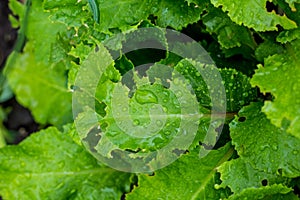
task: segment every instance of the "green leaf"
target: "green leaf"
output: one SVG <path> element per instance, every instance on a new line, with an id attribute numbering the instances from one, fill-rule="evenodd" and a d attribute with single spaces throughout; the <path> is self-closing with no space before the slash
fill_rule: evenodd
<path id="1" fill-rule="evenodd" d="M 250 83 L 259 87 L 261 91 L 265 93 L 270 92 L 274 97 L 274 101 L 266 101 L 264 106 L 262 109 L 263 111 L 271 121 L 275 125 L 300 138 L 300 67 L 299 69 L 300 61 L 300 40 L 296 40 L 291 43 L 286 45 L 286 50 L 281 54 L 276 54 L 265 59 L 264 66 L 260 65 L 258 70 L 256 70 L 255 74 L 252 79 Z"/>
<path id="2" fill-rule="evenodd" d="M 296 28 L 298 29 L 286 30 L 284 31 L 279 34 L 276 40 L 279 42 L 284 43 L 290 42 L 297 39 L 300 39 L 300 28 Z"/>
<path id="3" fill-rule="evenodd" d="M 287 2 L 292 10 L 292 11 L 296 11 L 295 3 L 300 4 L 300 1 L 298 0 L 285 0 L 285 2 Z"/>
<path id="4" fill-rule="evenodd" d="M 73 142 L 70 137 L 60 132 L 55 128 L 49 128 L 34 134 L 17 146 L 10 146 L 0 149 L 0 194 L 3 199 L 22 199 L 26 200 L 39 199 L 53 199 L 57 200 L 72 199 L 120 199 L 123 192 L 128 192 L 130 185 L 130 174 L 122 173 L 106 167 L 98 165 L 96 160 L 92 157 L 80 146 Z"/>
<path id="5" fill-rule="evenodd" d="M 292 189 L 285 186 L 278 184 L 280 185 L 275 184 L 275 185 L 258 188 L 249 188 L 244 190 L 240 193 L 229 197 L 228 200 L 246 200 L 250 199 L 261 200 L 283 200 L 287 199 L 292 200 L 297 200 L 298 198 L 296 195 L 291 192 L 293 190 Z"/>
<path id="6" fill-rule="evenodd" d="M 229 145 L 226 146 L 218 150 L 213 150 L 205 157 L 200 159 L 197 150 L 184 155 L 176 161 L 167 167 L 154 172 L 154 175 L 148 175 L 142 174 L 138 176 L 138 187 L 134 188 L 132 192 L 126 195 L 126 199 L 130 200 L 141 199 L 150 199 L 148 200 L 160 199 L 209 199 L 213 200 L 227 197 L 231 193 L 226 189 L 215 189 L 215 184 L 219 182 L 219 178 L 216 172 L 216 168 L 232 156 L 233 150 Z"/>
<path id="7" fill-rule="evenodd" d="M 89 7 L 86 0 L 82 1 L 66 0 L 68 1 L 62 0 L 44 0 L 43 9 L 50 11 L 50 19 L 55 22 L 60 22 L 70 27 L 78 27 L 82 25 L 84 23 L 86 23 L 86 25 L 91 25 L 94 23 L 92 15 L 92 13 L 89 9 Z"/>
<path id="8" fill-rule="evenodd" d="M 6 65 L 5 72 L 8 77 L 8 81 L 12 89 L 16 95 L 17 100 L 24 106 L 30 109 L 36 121 L 42 124 L 46 124 L 61 125 L 65 123 L 70 122 L 72 118 L 71 113 L 71 94 L 67 89 L 67 78 L 65 74 L 67 73 L 67 68 L 65 65 L 69 60 L 65 57 L 68 46 L 60 37 L 59 32 L 63 32 L 66 28 L 62 23 L 52 22 L 48 19 L 50 15 L 42 10 L 42 1 L 33 1 L 30 10 L 28 17 L 28 24 L 23 24 L 27 28 L 21 29 L 25 31 L 27 42 L 22 53 L 15 52 L 9 56 L 9 60 Z M 24 13 L 17 13 L 18 15 L 22 15 Z"/>
<path id="9" fill-rule="evenodd" d="M 225 88 L 226 95 L 227 107 L 226 108 L 228 112 L 232 112 L 237 111 L 244 105 L 248 104 L 256 97 L 257 93 L 255 89 L 251 87 L 249 78 L 241 73 L 233 69 L 229 69 L 225 68 L 226 69 L 218 69 L 222 78 L 222 82 Z M 194 90 L 198 100 L 201 105 L 207 108 L 211 108 L 211 96 L 215 95 L 216 97 L 220 91 L 209 91 L 207 84 L 202 77 L 205 76 L 209 76 L 214 68 L 214 66 L 210 66 L 205 64 L 201 64 L 202 74 L 196 71 L 196 70 L 190 62 L 186 60 L 181 60 L 175 68 L 180 73 L 187 79 L 189 80 Z"/>
<path id="10" fill-rule="evenodd" d="M 300 139 L 289 134 L 285 131 L 273 125 L 267 118 L 264 113 L 260 112 L 261 103 L 252 103 L 241 110 L 235 120 L 230 123 L 230 134 L 232 138 L 232 142 L 241 158 L 243 158 L 245 162 L 249 162 L 254 168 L 267 173 L 280 174 L 284 176 L 293 178 L 300 175 L 300 159 L 299 155 L 300 149 Z"/>
<path id="11" fill-rule="evenodd" d="M 269 57 L 270 56 L 275 54 L 279 54 L 284 52 L 284 47 L 281 47 L 283 46 L 279 44 L 271 41 L 269 40 L 265 40 L 263 43 L 259 44 L 260 45 L 256 48 L 255 53 L 256 59 L 261 62 L 263 62 L 265 58 Z"/>
<path id="12" fill-rule="evenodd" d="M 66 26 L 58 22 L 51 22 L 49 19 L 50 15 L 48 12 L 44 12 L 42 8 L 42 1 L 32 1 L 28 18 L 28 24 L 24 24 L 27 25 L 25 34 L 28 41 L 27 44 L 30 43 L 31 48 L 26 51 L 34 52 L 36 61 L 42 61 L 46 64 L 50 64 L 49 63 L 50 58 L 53 53 L 51 50 L 53 45 L 56 44 L 57 34 L 62 31 L 66 30 Z M 59 51 L 57 55 L 61 56 Z"/>
<path id="13" fill-rule="evenodd" d="M 4 76 L 3 71 L 2 69 L 0 72 L 0 101 L 1 103 L 6 101 L 12 98 L 13 96 L 12 90 L 10 88 L 6 77 Z"/>
<path id="14" fill-rule="evenodd" d="M 300 22 L 300 17 L 299 13 L 300 9 L 300 4 L 299 0 L 298 0 L 294 1 L 295 0 L 286 0 L 289 4 L 288 6 L 286 3 L 279 1 L 278 4 L 279 6 L 288 17 L 297 23 L 298 27 L 298 28 L 290 30 L 285 30 L 281 31 L 276 39 L 278 42 L 285 43 L 290 42 L 296 39 L 300 39 L 300 26 L 299 28 Z M 298 3 L 296 2 L 296 1 L 298 1 Z"/>
<path id="15" fill-rule="evenodd" d="M 245 45 L 250 47 L 251 49 L 255 49 L 256 44 L 252 36 L 250 31 L 245 27 L 237 24 L 231 21 L 231 20 L 221 9 L 213 7 L 214 6 L 209 6 L 208 9 L 208 13 L 204 15 L 203 15 L 202 19 L 207 31 L 211 34 L 216 34 L 217 36 L 218 41 L 222 47 L 227 49 L 235 47 L 240 47 L 241 45 Z"/>
<path id="16" fill-rule="evenodd" d="M 42 124 L 46 124 L 48 123 L 56 125 L 62 125 L 72 120 L 71 105 L 71 92 L 67 90 L 67 87 L 65 73 L 66 73 L 65 68 L 61 63 L 49 65 L 36 61 L 34 54 L 26 53 L 20 54 L 15 52 L 11 56 L 7 66 L 7 75 L 9 84 L 14 92 L 19 103 L 30 109 L 36 121 Z M 9 64 L 13 62 L 13 66 Z"/>
<path id="17" fill-rule="evenodd" d="M 278 183 L 285 183 L 287 180 L 287 178 L 284 178 L 277 174 L 270 173 L 262 171 L 255 169 L 252 165 L 245 161 L 241 158 L 233 160 L 223 163 L 217 170 L 221 173 L 221 177 L 222 182 L 220 186 L 224 188 L 228 186 L 231 190 L 231 191 L 235 193 L 239 193 L 248 188 L 259 188 L 263 186 L 270 185 L 268 186 Z"/>
<path id="18" fill-rule="evenodd" d="M 211 0 L 215 7 L 222 6 L 223 12 L 228 12 L 228 16 L 230 17 L 232 21 L 240 25 L 242 24 L 257 31 L 268 31 L 277 30 L 277 25 L 281 26 L 285 29 L 292 29 L 297 27 L 296 23 L 285 16 L 280 16 L 273 12 L 267 12 L 266 5 L 267 0 L 256 0 L 242 1 L 220 0 Z"/>
<path id="19" fill-rule="evenodd" d="M 53 13 L 51 19 L 55 21 L 60 21 L 69 26 L 78 26 L 84 22 L 89 26 L 93 26 L 97 29 L 104 33 L 109 33 L 113 29 L 118 29 L 123 31 L 138 27 L 136 26 L 144 20 L 146 20 L 151 15 L 157 16 L 155 22 L 158 26 L 165 27 L 169 26 L 177 29 L 181 29 L 189 24 L 196 22 L 200 19 L 200 15 L 203 11 L 208 2 L 201 4 L 201 6 L 195 6 L 195 4 L 188 5 L 188 3 L 184 1 L 158 0 L 146 0 L 142 1 L 136 0 L 122 0 L 124 1 L 114 0 L 110 1 L 104 0 L 97 0 L 100 11 L 100 24 L 95 24 L 91 22 L 92 16 L 91 11 L 87 12 L 89 8 L 86 1 L 79 1 L 74 4 L 74 1 L 69 1 L 57 0 L 59 1 L 46 0 L 44 6 L 45 10 L 49 10 Z"/>
<path id="20" fill-rule="evenodd" d="M 166 27 L 170 26 L 178 30 L 179 30 L 188 25 L 196 22 L 200 20 L 200 15 L 204 10 L 208 2 L 205 1 L 201 4 L 196 6 L 193 4 L 187 5 L 189 4 L 184 1 L 163 0 L 161 1 L 156 1 L 158 2 L 152 9 L 152 13 L 158 17 L 157 21 L 157 25 L 162 27 Z"/>

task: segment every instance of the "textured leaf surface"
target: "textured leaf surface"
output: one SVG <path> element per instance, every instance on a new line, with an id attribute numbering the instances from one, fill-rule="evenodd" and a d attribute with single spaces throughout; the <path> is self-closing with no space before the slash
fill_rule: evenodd
<path id="1" fill-rule="evenodd" d="M 211 5 L 207 8 L 208 12 L 208 13 L 203 16 L 202 19 L 207 31 L 212 34 L 216 34 L 217 36 L 218 41 L 221 45 L 224 48 L 229 49 L 227 48 L 240 47 L 241 45 L 245 45 L 248 46 L 253 49 L 256 45 L 254 40 L 250 32 L 246 27 L 242 26 L 239 25 L 231 21 L 231 20 L 220 8 L 216 8 Z"/>
<path id="2" fill-rule="evenodd" d="M 263 62 L 265 58 L 266 58 L 275 54 L 279 54 L 284 52 L 284 46 L 283 48 L 280 44 L 270 41 L 271 40 L 267 40 L 262 43 L 256 48 L 255 53 L 256 58 L 258 61 Z"/>
<path id="3" fill-rule="evenodd" d="M 280 25 L 286 29 L 292 29 L 297 27 L 296 23 L 289 19 L 285 16 L 280 16 L 273 12 L 267 12 L 266 8 L 266 4 L 267 0 L 256 0 L 242 1 L 220 0 L 210 0 L 216 7 L 221 6 L 224 12 L 228 12 L 228 16 L 230 17 L 232 21 L 240 25 L 242 24 L 257 31 L 266 31 L 277 30 L 277 25 Z"/>
<path id="4" fill-rule="evenodd" d="M 298 28 L 290 30 L 284 30 L 278 34 L 278 35 L 276 39 L 278 42 L 285 43 L 290 42 L 296 39 L 300 39 L 300 26 L 299 28 L 300 22 L 300 17 L 299 13 L 300 9 L 300 4 L 299 0 L 287 0 L 285 1 L 289 3 L 289 5 L 282 3 L 284 2 L 279 2 L 280 7 L 286 14 L 290 18 L 297 23 Z"/>
<path id="5" fill-rule="evenodd" d="M 109 33 L 114 28 L 124 31 L 136 27 L 136 25 L 145 20 L 151 15 L 157 16 L 155 23 L 162 27 L 172 27 L 176 29 L 180 29 L 187 26 L 189 24 L 196 22 L 200 19 L 200 15 L 205 7 L 206 3 L 196 7 L 194 4 L 189 6 L 187 2 L 183 1 L 160 0 L 122 0 L 124 1 L 114 0 L 110 1 L 106 0 L 96 0 L 98 6 L 100 11 L 100 25 L 92 23 L 92 12 L 87 12 L 89 9 L 85 1 L 79 1 L 75 4 L 70 1 L 62 1 L 64 0 L 56 1 L 46 0 L 44 7 L 45 9 L 54 11 L 52 18 L 54 20 L 58 20 L 68 25 L 75 26 L 79 26 L 82 22 L 82 20 L 86 21 L 91 26 L 93 26 L 102 32 Z M 60 11 L 56 11 L 57 7 Z"/>
<path id="6" fill-rule="evenodd" d="M 286 50 L 281 54 L 276 54 L 266 59 L 265 60 L 264 66 L 260 65 L 258 70 L 256 70 L 255 74 L 251 81 L 252 84 L 258 86 L 262 92 L 270 92 L 274 97 L 274 101 L 266 101 L 264 106 L 262 109 L 266 114 L 273 124 L 300 138 L 300 68 L 300 40 L 296 40 L 290 44 L 286 44 Z"/>
<path id="7" fill-rule="evenodd" d="M 223 163 L 217 170 L 221 173 L 221 177 L 222 182 L 221 187 L 225 187 L 228 186 L 231 190 L 231 191 L 235 193 L 239 193 L 244 190 L 248 188 L 259 188 L 263 186 L 270 185 L 268 186 L 278 183 L 283 183 L 287 181 L 287 178 L 284 178 L 277 174 L 269 173 L 253 168 L 253 166 L 247 162 L 246 162 L 241 158 L 233 160 Z"/>
<path id="8" fill-rule="evenodd" d="M 126 196 L 128 200 L 140 199 L 142 198 L 151 200 L 158 199 L 209 199 L 213 200 L 228 197 L 230 191 L 222 189 L 218 190 L 214 188 L 214 185 L 220 181 L 216 172 L 216 168 L 221 164 L 230 158 L 233 152 L 229 145 L 225 145 L 227 146 L 217 151 L 213 150 L 205 157 L 201 159 L 199 157 L 199 153 L 196 151 L 184 155 L 179 159 L 166 168 L 156 171 L 153 176 L 145 175 L 139 175 L 138 187 L 133 189 L 131 193 Z"/>
<path id="9" fill-rule="evenodd" d="M 268 200 L 283 200 L 287 199 L 292 200 L 297 200 L 298 198 L 296 195 L 291 192 L 293 190 L 292 189 L 282 185 L 271 185 L 273 186 L 269 186 L 258 188 L 249 188 L 245 190 L 238 194 L 230 196 L 228 199 L 229 200 L 243 200 L 252 199 L 261 200 L 259 199 Z"/>
<path id="10" fill-rule="evenodd" d="M 11 55 L 13 66 L 8 65 L 7 72 L 9 83 L 16 96 L 17 99 L 21 104 L 30 109 L 36 121 L 43 124 L 47 124 L 48 123 L 56 125 L 62 125 L 72 120 L 71 105 L 71 94 L 67 89 L 64 66 L 60 64 L 53 64 L 51 67 L 41 62 L 37 62 L 33 54 L 28 53 L 20 54 L 16 53 Z"/>
<path id="11" fill-rule="evenodd" d="M 273 125 L 267 118 L 264 113 L 260 112 L 261 103 L 253 103 L 249 106 L 245 107 L 239 112 L 238 117 L 230 125 L 232 142 L 239 154 L 246 162 L 250 162 L 255 169 L 261 170 L 267 173 L 280 174 L 287 177 L 296 177 L 300 175 L 300 139 L 289 134 L 285 131 Z"/>
<path id="12" fill-rule="evenodd" d="M 22 199 L 26 200 L 39 199 L 53 199 L 57 200 L 72 199 L 120 199 L 122 193 L 129 190 L 129 184 L 130 174 L 122 173 L 106 167 L 98 165 L 96 160 L 92 157 L 80 146 L 76 144 L 67 135 L 60 132 L 55 128 L 49 128 L 31 136 L 27 139 L 17 146 L 8 146 L 0 150 L 0 193 L 3 199 L 9 199 L 13 200 Z"/>
<path id="13" fill-rule="evenodd" d="M 28 21 L 28 26 L 25 33 L 28 41 L 24 49 L 25 53 L 12 53 L 6 66 L 6 74 L 9 79 L 9 83 L 16 96 L 17 100 L 24 106 L 30 109 L 36 121 L 43 124 L 48 124 L 61 125 L 71 121 L 71 93 L 67 91 L 66 78 L 65 74 L 67 70 L 63 62 L 57 63 L 50 63 L 51 57 L 58 61 L 57 57 L 61 58 L 61 51 L 57 51 L 54 46 L 55 46 L 58 32 L 64 30 L 65 26 L 58 23 L 51 23 L 48 19 L 50 13 L 44 13 L 41 7 L 42 1 L 33 1 L 30 9 L 30 13 Z"/>
<path id="14" fill-rule="evenodd" d="M 227 111 L 230 112 L 238 111 L 243 105 L 247 105 L 252 100 L 256 97 L 257 93 L 255 89 L 251 87 L 249 78 L 241 73 L 233 69 L 218 69 L 222 79 L 222 83 L 224 86 L 226 94 Z M 203 77 L 207 76 L 207 77 L 211 76 L 214 66 L 210 66 L 203 63 L 201 67 L 202 71 L 202 75 L 197 71 L 190 62 L 186 60 L 182 60 L 175 68 L 180 73 L 190 81 L 199 102 L 201 106 L 207 107 L 211 107 L 211 97 L 218 95 L 219 91 L 208 90 L 208 86 Z"/>
<path id="15" fill-rule="evenodd" d="M 160 2 L 156 5 L 157 6 L 152 8 L 153 10 L 153 14 L 158 16 L 157 23 L 158 25 L 162 27 L 166 27 L 170 26 L 177 29 L 180 29 L 187 26 L 189 24 L 197 22 L 200 18 L 200 14 L 202 13 L 204 9 L 207 4 L 208 3 L 204 2 L 199 6 L 196 7 L 193 3 L 189 7 L 186 2 L 182 1 L 164 0 L 161 1 L 157 1 Z"/>

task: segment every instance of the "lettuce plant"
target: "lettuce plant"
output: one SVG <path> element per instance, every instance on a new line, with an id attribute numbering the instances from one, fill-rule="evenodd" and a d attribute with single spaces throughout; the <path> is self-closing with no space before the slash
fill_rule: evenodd
<path id="1" fill-rule="evenodd" d="M 300 0 L 254 0 L 244 1 L 222 0 L 77 0 L 28 0 L 23 4 L 16 0 L 10 0 L 9 4 L 13 14 L 9 17 L 12 25 L 19 30 L 19 38 L 15 50 L 8 59 L 5 68 L 5 76 L 18 102 L 30 110 L 36 122 L 46 127 L 32 134 L 18 145 L 8 145 L 0 148 L 0 196 L 4 199 L 208 199 L 299 199 L 300 179 Z M 187 42 L 176 40 L 171 45 L 167 31 L 174 32 L 174 36 L 184 34 L 194 39 Z M 161 50 L 151 48 L 126 50 L 135 42 L 143 44 L 148 40 Z M 156 30 L 155 34 L 136 37 L 137 32 L 150 29 Z M 159 150 L 171 145 L 165 152 Z"/>

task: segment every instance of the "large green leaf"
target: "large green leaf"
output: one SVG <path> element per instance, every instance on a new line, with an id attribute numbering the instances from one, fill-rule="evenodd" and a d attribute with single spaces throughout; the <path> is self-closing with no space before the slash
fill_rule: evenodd
<path id="1" fill-rule="evenodd" d="M 130 179 L 131 175 L 113 170 L 104 166 L 98 165 L 96 160 L 91 156 L 80 146 L 73 142 L 69 136 L 60 132 L 55 128 L 49 128 L 34 134 L 17 146 L 10 146 L 0 149 L 0 194 L 3 199 L 17 200 L 21 199 L 25 200 L 42 199 L 64 200 L 67 199 L 120 199 L 123 192 L 128 192 L 130 185 Z"/>
<path id="2" fill-rule="evenodd" d="M 71 105 L 71 92 L 67 90 L 65 66 L 61 63 L 49 65 L 36 61 L 34 54 L 26 53 L 21 54 L 17 53 L 11 54 L 11 59 L 8 63 L 12 63 L 13 65 L 8 64 L 7 73 L 9 83 L 16 96 L 19 103 L 30 109 L 36 121 L 43 124 L 47 124 L 48 123 L 56 125 L 62 125 L 72 120 Z"/>
<path id="3" fill-rule="evenodd" d="M 281 54 L 276 54 L 265 59 L 264 66 L 260 65 L 258 70 L 256 70 L 255 74 L 250 82 L 254 85 L 259 86 L 260 90 L 265 93 L 270 92 L 274 97 L 274 101 L 266 101 L 264 106 L 262 109 L 266 114 L 273 124 L 300 138 L 300 68 L 300 40 L 296 40 L 291 43 L 286 45 L 286 50 Z"/>
<path id="4" fill-rule="evenodd" d="M 286 29 L 292 29 L 297 27 L 296 23 L 285 16 L 280 16 L 273 12 L 267 12 L 266 5 L 267 0 L 255 0 L 243 1 L 221 0 L 210 0 L 216 7 L 221 6 L 224 12 L 228 12 L 228 16 L 230 17 L 232 21 L 240 25 L 242 24 L 257 31 L 266 31 L 277 30 L 277 25 L 279 25 Z"/>
<path id="5" fill-rule="evenodd" d="M 215 189 L 215 184 L 219 182 L 219 178 L 216 172 L 216 168 L 232 156 L 233 150 L 228 144 L 226 146 L 218 150 L 213 150 L 205 157 L 200 159 L 198 151 L 194 151 L 183 156 L 166 168 L 156 171 L 153 176 L 147 175 L 139 175 L 138 187 L 134 188 L 132 192 L 126 195 L 128 200 L 141 199 L 147 199 L 151 200 L 158 199 L 207 199 L 212 200 L 229 197 L 230 191 L 227 189 Z"/>
<path id="6" fill-rule="evenodd" d="M 243 108 L 235 119 L 230 125 L 232 141 L 238 153 L 246 162 L 250 162 L 254 168 L 265 172 L 274 174 L 278 173 L 288 177 L 296 177 L 300 175 L 300 158 L 299 154 L 300 150 L 300 139 L 289 134 L 285 131 L 273 125 L 267 118 L 264 113 L 260 112 L 261 103 L 252 103 L 252 104 Z"/>
<path id="7" fill-rule="evenodd" d="M 10 55 L 9 60 L 6 66 L 6 74 L 8 77 L 8 81 L 12 89 L 16 95 L 17 100 L 24 106 L 30 109 L 36 121 L 43 124 L 48 124 L 61 125 L 71 121 L 71 94 L 67 89 L 67 76 L 66 78 L 67 68 L 64 63 L 68 60 L 63 56 L 63 52 L 55 45 L 59 45 L 58 36 L 58 32 L 65 30 L 66 27 L 62 24 L 49 22 L 49 13 L 44 12 L 41 8 L 43 2 L 39 1 L 33 1 L 30 10 L 28 18 L 28 24 L 23 24 L 27 29 L 20 29 L 26 32 L 21 34 L 26 34 L 27 41 L 26 45 L 22 53 L 16 52 Z M 23 18 L 22 13 L 15 13 L 20 15 L 21 19 Z M 11 4 L 13 7 L 15 4 Z"/>

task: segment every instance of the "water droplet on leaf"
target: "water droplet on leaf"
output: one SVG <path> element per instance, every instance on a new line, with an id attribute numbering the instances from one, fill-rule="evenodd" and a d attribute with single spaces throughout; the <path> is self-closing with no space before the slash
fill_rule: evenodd
<path id="1" fill-rule="evenodd" d="M 138 90 L 135 97 L 137 102 L 141 104 L 152 103 L 157 103 L 157 96 L 152 92 L 148 90 Z"/>

